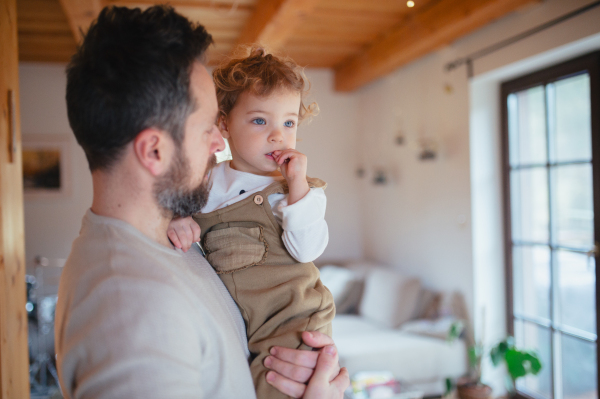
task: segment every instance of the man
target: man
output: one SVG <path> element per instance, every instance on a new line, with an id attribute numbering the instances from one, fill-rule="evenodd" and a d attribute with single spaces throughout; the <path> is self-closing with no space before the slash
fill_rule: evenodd
<path id="1" fill-rule="evenodd" d="M 90 29 L 68 68 L 67 101 L 69 120 L 78 142 L 85 151 L 92 174 L 94 194 L 92 206 L 83 219 L 82 228 L 62 273 L 56 312 L 56 345 L 59 376 L 64 397 L 72 398 L 255 398 L 248 366 L 248 352 L 243 321 L 232 299 L 210 266 L 197 251 L 175 251 L 167 238 L 167 226 L 173 215 L 185 216 L 198 212 L 206 202 L 208 191 L 206 173 L 214 161 L 214 153 L 225 147 L 216 125 L 217 105 L 214 86 L 201 58 L 212 39 L 202 26 L 195 26 L 168 7 L 156 6 L 145 11 L 122 8 L 105 8 Z M 303 339 L 310 347 L 323 348 L 319 353 L 275 347 L 264 364 L 273 370 L 266 377 L 268 382 L 292 397 L 319 398 L 341 397 L 348 382 L 347 370 L 339 370 L 335 348 L 330 338 L 316 333 L 303 333 Z"/>

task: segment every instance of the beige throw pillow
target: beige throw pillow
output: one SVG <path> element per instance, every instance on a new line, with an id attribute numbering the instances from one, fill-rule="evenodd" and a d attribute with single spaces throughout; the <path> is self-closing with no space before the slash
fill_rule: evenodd
<path id="1" fill-rule="evenodd" d="M 377 268 L 371 271 L 366 278 L 363 296 L 359 310 L 360 315 L 368 319 L 376 322 L 386 327 L 395 328 L 412 318 L 416 310 L 421 288 L 420 281 L 416 278 L 407 277 L 395 271 Z"/>

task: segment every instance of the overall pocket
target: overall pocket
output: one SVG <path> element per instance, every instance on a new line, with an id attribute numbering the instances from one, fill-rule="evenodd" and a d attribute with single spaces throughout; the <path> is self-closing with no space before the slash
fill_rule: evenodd
<path id="1" fill-rule="evenodd" d="M 204 248 L 206 252 L 206 259 L 218 274 L 228 274 L 248 268 L 255 265 L 264 263 L 266 259 L 268 251 L 268 245 L 263 235 L 263 227 L 259 225 L 246 223 L 225 223 L 213 226 L 211 230 L 207 232 L 204 238 Z"/>

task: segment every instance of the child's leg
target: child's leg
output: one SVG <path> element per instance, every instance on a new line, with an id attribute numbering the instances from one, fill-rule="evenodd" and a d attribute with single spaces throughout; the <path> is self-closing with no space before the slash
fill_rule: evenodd
<path id="1" fill-rule="evenodd" d="M 251 363 L 251 371 L 257 392 L 258 399 L 285 398 L 282 394 L 266 382 L 265 376 L 267 371 L 262 362 L 274 345 L 290 348 L 309 348 L 302 344 L 301 335 L 303 331 L 318 331 L 331 335 L 331 323 L 335 314 L 335 306 L 331 295 L 318 278 L 318 270 L 311 264 L 296 264 L 287 266 L 275 265 L 257 265 L 234 273 L 220 275 L 221 279 L 238 305 L 246 324 L 249 351 L 255 357 Z"/>

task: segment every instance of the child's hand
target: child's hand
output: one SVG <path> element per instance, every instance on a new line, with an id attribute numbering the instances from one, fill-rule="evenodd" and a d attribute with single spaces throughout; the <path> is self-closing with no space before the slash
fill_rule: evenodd
<path id="1" fill-rule="evenodd" d="M 200 235 L 201 231 L 199 225 L 190 217 L 186 217 L 184 218 L 174 218 L 169 224 L 167 234 L 172 243 L 176 248 L 180 248 L 185 252 L 187 252 L 193 243 L 200 241 Z"/>
<path id="2" fill-rule="evenodd" d="M 282 174 L 287 181 L 290 186 L 297 180 L 306 180 L 307 164 L 307 156 L 294 149 L 287 149 L 285 150 L 277 150 L 272 153 L 275 160 L 280 167 Z"/>
<path id="3" fill-rule="evenodd" d="M 306 176 L 307 168 L 307 157 L 294 149 L 287 149 L 273 151 L 272 155 L 279 166 L 282 174 L 288 183 L 289 190 L 288 205 L 292 204 L 303 198 L 308 193 L 309 188 Z"/>

